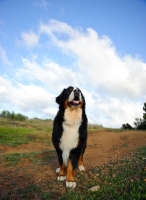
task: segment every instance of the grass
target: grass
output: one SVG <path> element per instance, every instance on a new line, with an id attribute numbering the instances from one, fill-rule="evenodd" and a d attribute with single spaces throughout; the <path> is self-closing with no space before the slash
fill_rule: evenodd
<path id="1" fill-rule="evenodd" d="M 30 120 L 23 122 L 13 122 L 5 120 L 0 119 L 0 144 L 5 145 L 13 146 L 17 146 L 22 144 L 26 144 L 30 142 L 44 142 L 49 141 L 48 137 L 49 139 L 51 137 L 52 129 L 53 122 L 50 120 Z M 102 127 L 102 125 L 88 125 L 88 130 L 89 132 L 102 131 L 119 132 L 124 131 L 121 129 L 110 129 Z"/>
<path id="2" fill-rule="evenodd" d="M 41 187 L 33 184 L 32 184 L 30 185 L 24 189 L 22 188 L 23 189 L 18 189 L 17 192 L 17 194 L 23 197 L 24 195 L 24 197 L 27 196 L 28 193 L 30 197 L 31 194 L 31 196 L 35 196 L 35 194 L 39 193 L 41 191 Z"/>
<path id="3" fill-rule="evenodd" d="M 45 120 L 38 121 L 36 120 L 31 120 L 24 122 L 12 122 L 4 121 L 5 120 L 1 121 L 0 129 L 0 144 L 5 145 L 13 146 L 17 146 L 23 144 L 25 144 L 31 142 L 44 142 L 48 141 L 48 135 L 52 136 L 51 135 L 52 129 L 52 123 Z"/>
<path id="4" fill-rule="evenodd" d="M 6 166 L 16 166 L 20 160 L 21 161 L 23 159 L 28 159 L 33 160 L 35 159 L 37 154 L 34 152 L 30 152 L 32 153 L 17 153 L 9 154 L 5 154 L 1 156 L 1 160 L 3 160 L 6 164 Z"/>
<path id="5" fill-rule="evenodd" d="M 34 182 L 33 184 L 28 182 L 27 186 L 23 186 L 23 179 L 20 186 L 20 187 L 14 189 L 12 183 L 7 192 L 0 194 L 0 200 L 17 199 L 27 199 L 54 200 L 58 199 L 63 200 L 123 200 L 139 200 L 146 199 L 146 145 L 137 150 L 134 155 L 133 158 L 129 159 L 111 162 L 101 167 L 97 167 L 91 168 L 81 173 L 78 171 L 76 171 L 76 175 L 77 187 L 74 189 L 65 189 L 65 182 L 57 182 L 55 178 L 53 179 L 47 179 L 47 181 L 41 181 L 37 183 Z M 8 123 L 5 121 L 0 124 L 0 144 L 5 145 L 13 146 L 17 146 L 25 143 L 34 142 L 45 142 L 49 140 L 51 143 L 52 122 L 34 120 L 30 120 L 30 121 L 18 123 Z M 4 163 L 8 168 L 15 168 L 17 173 L 19 162 L 28 159 L 32 167 L 36 165 L 41 167 L 42 166 L 47 166 L 56 156 L 55 150 L 49 151 L 33 152 L 33 148 L 31 153 L 23 153 L 3 154 L 1 153 L 0 157 L 0 161 Z M 88 127 L 89 132 L 96 131 L 120 132 L 125 130 L 119 129 L 106 129 L 101 126 L 93 125 Z M 99 190 L 93 192 L 89 190 L 93 186 L 100 186 Z M 9 177 L 3 177 L 3 173 L 1 176 L 7 180 Z M 125 142 L 123 146 L 128 146 Z M 13 184 L 13 180 L 9 179 L 11 180 Z M 1 191 L 1 185 L 0 188 Z"/>
<path id="6" fill-rule="evenodd" d="M 126 200 L 139 200 L 146 199 L 146 159 L 145 161 L 146 155 L 146 146 L 137 150 L 132 159 L 121 160 L 116 162 L 111 162 L 107 164 L 102 167 L 91 168 L 85 172 L 76 174 L 77 184 L 77 188 L 73 190 L 74 189 L 66 189 L 64 183 L 51 180 L 37 184 L 31 184 L 24 188 L 23 187 L 16 190 L 7 192 L 4 196 L 0 196 L 0 199 L 11 199 L 11 197 L 16 197 L 16 199 L 34 199 L 36 198 L 44 200 L 50 199 L 71 200 Z M 93 186 L 97 186 L 96 185 L 100 186 L 100 190 L 92 192 L 88 190 Z M 50 159 L 54 159 L 54 153 L 53 150 L 50 154 Z M 27 158 L 27 155 L 19 155 L 19 158 Z M 49 158 L 44 156 L 44 157 L 44 161 Z M 43 152 L 44 154 L 48 152 Z"/>
<path id="7" fill-rule="evenodd" d="M 34 129 L 30 129 L 21 127 L 0 127 L 0 143 L 4 145 L 16 146 L 19 145 L 24 144 L 29 142 L 29 138 L 27 136 L 36 132 L 35 131 Z"/>
<path id="8" fill-rule="evenodd" d="M 124 130 L 126 129 L 112 128 L 106 128 L 101 125 L 92 124 L 94 125 L 90 124 L 88 126 L 88 131 L 91 132 L 103 131 L 110 132 L 116 132 L 117 133 L 126 131 Z M 129 130 L 128 128 L 127 131 Z"/>
<path id="9" fill-rule="evenodd" d="M 130 200 L 137 200 L 146 199 L 146 160 L 145 162 L 146 154 L 146 147 L 142 147 L 144 148 L 140 148 L 135 154 L 135 157 L 131 160 L 123 160 L 116 162 L 110 163 L 101 168 L 98 167 L 90 169 L 87 173 L 79 175 L 78 179 L 78 191 L 67 190 L 67 192 L 66 193 L 62 195 L 61 200 L 70 199 L 74 199 L 79 200 L 83 199 L 92 200 L 102 199 L 103 200 L 111 199 L 112 200 L 125 200 L 123 199 Z M 95 192 L 88 191 L 89 188 L 96 185 L 99 185 L 100 187 L 99 191 Z"/>
<path id="10" fill-rule="evenodd" d="M 19 153 L 5 154 L 0 156 L 1 161 L 5 162 L 5 166 L 17 166 L 18 162 L 25 159 L 30 159 L 28 160 L 32 163 L 37 163 L 41 165 L 44 165 L 52 160 L 55 156 L 55 150 L 51 150 L 49 151 L 36 152 L 26 153 Z"/>

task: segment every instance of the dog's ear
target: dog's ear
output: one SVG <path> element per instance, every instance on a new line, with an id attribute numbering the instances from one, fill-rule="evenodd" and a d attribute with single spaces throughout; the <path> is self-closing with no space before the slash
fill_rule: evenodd
<path id="1" fill-rule="evenodd" d="M 82 108 L 85 108 L 86 103 L 85 100 L 83 93 L 81 92 L 82 98 L 82 103 L 83 101 L 82 105 Z"/>
<path id="2" fill-rule="evenodd" d="M 57 98 L 56 96 L 56 103 L 60 104 L 62 97 L 66 89 L 65 88 Z"/>

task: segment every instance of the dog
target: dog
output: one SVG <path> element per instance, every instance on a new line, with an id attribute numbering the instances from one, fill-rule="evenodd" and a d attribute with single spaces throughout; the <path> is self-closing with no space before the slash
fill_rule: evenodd
<path id="1" fill-rule="evenodd" d="M 84 170 L 83 161 L 83 155 L 85 151 L 86 147 L 87 139 L 88 132 L 87 134 L 87 117 L 85 111 L 85 105 L 86 105 L 84 96 L 79 88 L 70 86 L 62 91 L 60 95 L 56 97 L 56 101 L 59 105 L 59 110 L 55 118 L 53 123 L 52 142 L 56 150 L 57 154 L 58 160 L 60 167 L 56 169 L 56 173 L 60 174 L 57 176 L 57 180 L 63 181 L 66 180 L 66 187 L 72 188 L 76 188 L 76 184 L 74 176 L 74 170 L 78 167 L 80 171 Z"/>

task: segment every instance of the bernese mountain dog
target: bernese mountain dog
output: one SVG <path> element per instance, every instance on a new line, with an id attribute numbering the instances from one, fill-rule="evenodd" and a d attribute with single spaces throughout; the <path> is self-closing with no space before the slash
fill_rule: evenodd
<path id="1" fill-rule="evenodd" d="M 57 176 L 57 180 L 63 181 L 66 180 L 66 187 L 74 188 L 76 187 L 76 183 L 74 177 L 74 170 L 78 167 L 80 171 L 84 170 L 83 161 L 83 155 L 86 147 L 87 137 L 87 119 L 85 111 L 85 99 L 80 89 L 79 88 L 70 86 L 66 89 L 63 90 L 61 94 L 57 97 L 56 96 L 56 101 L 59 105 L 59 110 L 54 120 L 53 126 L 52 139 L 53 144 L 56 150 L 59 163 L 60 167 L 56 169 L 56 173 L 60 174 Z"/>

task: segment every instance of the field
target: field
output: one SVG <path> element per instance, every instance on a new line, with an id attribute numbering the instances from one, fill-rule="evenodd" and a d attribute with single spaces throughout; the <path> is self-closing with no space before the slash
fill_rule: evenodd
<path id="1" fill-rule="evenodd" d="M 78 200 L 86 199 L 87 200 L 110 200 L 118 199 L 121 200 L 138 200 L 146 199 L 146 131 L 127 130 L 117 129 L 108 129 L 101 126 L 89 126 L 88 145 L 84 157 L 85 172 L 79 172 L 78 168 L 75 172 L 75 178 L 78 186 L 74 189 L 66 189 L 65 182 L 56 181 L 56 175 L 55 171 L 58 166 L 57 157 L 51 142 L 52 122 L 51 120 L 29 120 L 25 122 L 9 122 L 5 120 L 0 120 L 0 200 L 32 199 L 45 200 L 45 199 Z"/>

